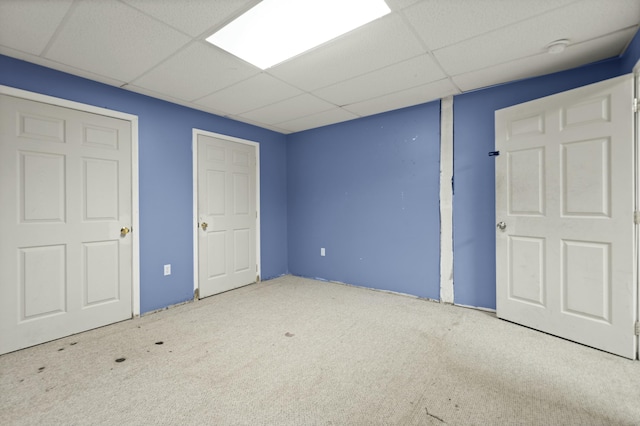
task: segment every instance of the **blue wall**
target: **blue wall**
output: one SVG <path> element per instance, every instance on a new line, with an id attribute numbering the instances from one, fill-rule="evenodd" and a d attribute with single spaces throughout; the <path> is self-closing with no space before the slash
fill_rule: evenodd
<path id="1" fill-rule="evenodd" d="M 193 299 L 193 227 L 192 164 L 192 129 L 197 128 L 259 142 L 261 158 L 261 226 L 262 277 L 266 279 L 287 273 L 286 139 L 284 135 L 127 91 L 0 55 L 0 84 L 132 114 L 139 116 L 139 176 L 141 313 Z M 164 277 L 162 265 L 172 264 L 172 275 Z"/>
<path id="2" fill-rule="evenodd" d="M 439 101 L 286 136 L 0 55 L 0 84 L 134 114 L 139 117 L 141 312 L 145 312 L 191 299 L 193 286 L 192 229 L 192 179 L 191 128 L 197 128 L 256 141 L 261 145 L 262 276 L 264 280 L 287 273 L 333 280 L 439 299 Z M 454 287 L 455 303 L 495 309 L 495 234 L 494 161 L 486 155 L 494 146 L 494 110 L 630 72 L 640 57 L 640 32 L 622 57 L 559 73 L 480 90 L 454 97 Z M 161 271 L 163 263 L 172 263 L 172 276 L 164 277 Z M 327 256 L 320 257 L 320 247 L 326 248 Z"/>
<path id="3" fill-rule="evenodd" d="M 455 303 L 465 305 L 495 309 L 496 286 L 495 253 L 495 176 L 494 159 L 488 156 L 488 151 L 493 151 L 495 142 L 494 115 L 495 110 L 610 78 L 623 74 L 619 58 L 558 73 L 484 89 L 454 97 L 454 177 L 455 185 L 453 205 L 454 249 L 454 291 Z"/>
<path id="4" fill-rule="evenodd" d="M 288 139 L 287 159 L 288 175 L 288 221 L 289 269 L 293 274 L 325 279 L 439 299 L 439 140 L 440 102 L 426 104 L 290 135 Z M 320 257 L 320 247 L 326 248 L 326 257 Z"/>

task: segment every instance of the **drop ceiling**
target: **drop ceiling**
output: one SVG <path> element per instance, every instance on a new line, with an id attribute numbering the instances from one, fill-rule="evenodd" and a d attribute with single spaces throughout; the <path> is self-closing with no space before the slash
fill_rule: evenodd
<path id="1" fill-rule="evenodd" d="M 414 105 L 496 84 L 555 72 L 617 56 L 624 52 L 640 25 L 640 0 L 387 0 L 392 13 L 310 51 L 263 71 L 204 41 L 211 34 L 256 4 L 258 0 L 0 0 L 0 53 L 118 87 L 287 134 Z M 562 54 L 550 55 L 545 46 L 558 39 L 569 39 L 569 46 Z"/>

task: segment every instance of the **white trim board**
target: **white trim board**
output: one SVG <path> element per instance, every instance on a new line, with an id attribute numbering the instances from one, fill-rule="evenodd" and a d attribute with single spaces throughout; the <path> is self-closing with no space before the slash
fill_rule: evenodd
<path id="1" fill-rule="evenodd" d="M 104 108 L 37 93 L 2 85 L 0 85 L 0 93 L 11 96 L 81 111 L 124 120 L 131 122 L 131 165 L 132 227 L 131 237 L 132 239 L 132 314 L 135 318 L 140 315 L 140 269 L 139 246 L 139 183 L 138 160 L 138 116 Z"/>
<path id="2" fill-rule="evenodd" d="M 440 286 L 440 302 L 454 304 L 453 257 L 453 188 L 452 184 L 453 172 L 453 96 L 441 99 L 441 111 L 440 165 Z"/>
<path id="3" fill-rule="evenodd" d="M 256 208 L 257 212 L 256 231 L 256 254 L 257 274 L 262 280 L 261 265 L 261 222 L 260 199 L 260 143 L 231 136 L 193 128 L 192 135 L 192 144 L 193 196 L 193 221 L 192 225 L 193 233 L 193 249 L 194 299 L 199 287 L 199 276 L 198 261 L 199 257 L 198 240 L 198 188 L 197 184 L 198 180 L 198 136 L 202 135 L 253 146 L 256 153 Z"/>
<path id="4" fill-rule="evenodd" d="M 640 114 L 637 110 L 634 115 L 634 158 L 635 162 L 634 166 L 635 204 L 635 212 L 640 211 L 640 128 Z M 636 223 L 634 232 L 635 232 L 634 256 L 636 263 L 634 270 L 635 275 L 634 280 L 636 284 L 636 327 L 640 320 L 640 232 L 638 224 Z M 640 97 L 640 60 L 634 68 L 634 91 L 635 89 L 634 98 Z M 636 336 L 636 360 L 640 359 L 640 337 Z"/>

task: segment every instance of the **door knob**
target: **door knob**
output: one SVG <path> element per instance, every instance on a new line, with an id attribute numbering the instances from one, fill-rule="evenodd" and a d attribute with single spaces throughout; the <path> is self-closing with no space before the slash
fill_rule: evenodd
<path id="1" fill-rule="evenodd" d="M 127 235 L 130 231 L 131 230 L 127 227 L 122 227 L 120 231 L 121 236 L 123 237 Z"/>
<path id="2" fill-rule="evenodd" d="M 206 231 L 207 230 L 208 224 L 206 222 L 202 222 L 201 224 L 202 230 Z"/>
<path id="3" fill-rule="evenodd" d="M 507 226 L 505 222 L 502 221 L 496 224 L 497 228 L 502 231 L 506 231 L 505 230 Z"/>

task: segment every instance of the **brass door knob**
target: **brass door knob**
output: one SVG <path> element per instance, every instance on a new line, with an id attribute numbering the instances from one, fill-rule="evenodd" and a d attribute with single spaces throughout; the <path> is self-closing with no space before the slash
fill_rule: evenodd
<path id="1" fill-rule="evenodd" d="M 205 222 L 202 222 L 201 225 L 202 230 L 206 231 L 208 226 L 209 225 Z"/>
<path id="2" fill-rule="evenodd" d="M 123 236 L 123 237 L 127 235 L 130 231 L 131 230 L 127 227 L 122 227 L 120 231 L 121 236 Z"/>

